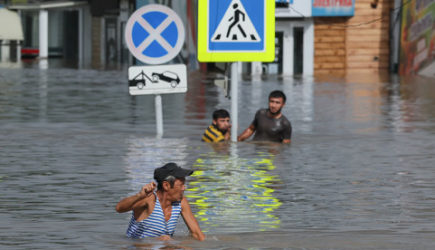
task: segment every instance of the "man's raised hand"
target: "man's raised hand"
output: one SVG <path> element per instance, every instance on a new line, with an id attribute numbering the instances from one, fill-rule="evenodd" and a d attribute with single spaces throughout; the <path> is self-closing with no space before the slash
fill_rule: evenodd
<path id="1" fill-rule="evenodd" d="M 156 187 L 156 183 L 155 182 L 151 182 L 151 183 L 144 185 L 139 193 L 140 196 L 144 198 L 150 196 L 153 192 Z"/>

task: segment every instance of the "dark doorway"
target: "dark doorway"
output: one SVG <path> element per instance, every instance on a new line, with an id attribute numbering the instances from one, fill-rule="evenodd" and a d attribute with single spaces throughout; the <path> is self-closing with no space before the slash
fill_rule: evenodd
<path id="1" fill-rule="evenodd" d="M 121 52 L 120 50 L 121 56 L 120 54 L 121 59 L 121 63 L 129 63 L 129 57 L 130 53 L 128 49 L 126 42 L 125 44 L 125 39 L 120 39 L 121 43 Z M 126 22 L 121 22 L 121 28 L 120 26 L 121 31 L 120 34 L 124 34 L 125 32 L 125 28 Z"/>
<path id="2" fill-rule="evenodd" d="M 282 32 L 276 32 L 275 35 L 275 57 L 273 62 L 267 63 L 263 63 L 263 74 L 282 74 L 283 70 L 283 41 L 284 33 Z"/>
<path id="3" fill-rule="evenodd" d="M 295 75 L 299 75 L 303 74 L 303 41 L 304 29 L 301 27 L 296 27 L 293 29 L 294 47 L 294 59 L 293 57 L 294 63 L 293 74 Z"/>
<path id="4" fill-rule="evenodd" d="M 18 60 L 17 46 L 20 45 L 18 44 L 20 43 L 15 40 L 10 40 L 9 43 L 9 47 L 10 61 L 13 62 L 17 62 Z"/>
<path id="5" fill-rule="evenodd" d="M 283 41 L 284 33 L 282 32 L 276 32 L 275 39 L 275 58 L 274 62 L 278 64 L 278 74 L 282 74 L 283 72 Z"/>
<path id="6" fill-rule="evenodd" d="M 38 24 L 38 17 L 35 12 L 23 12 L 23 28 L 24 34 L 23 47 L 36 48 L 38 48 L 39 44 L 39 33 L 37 29 L 39 27 L 34 23 Z"/>
<path id="7" fill-rule="evenodd" d="M 65 60 L 70 61 L 74 60 L 74 61 L 78 60 L 78 22 L 79 24 L 78 17 L 78 11 L 64 11 L 64 34 L 63 55 Z"/>
<path id="8" fill-rule="evenodd" d="M 108 64 L 112 64 L 117 62 L 118 56 L 117 50 L 118 46 L 117 41 L 118 41 L 117 36 L 117 18 L 115 17 L 106 17 L 105 20 L 105 36 L 106 42 L 105 40 L 106 48 L 106 63 Z"/>

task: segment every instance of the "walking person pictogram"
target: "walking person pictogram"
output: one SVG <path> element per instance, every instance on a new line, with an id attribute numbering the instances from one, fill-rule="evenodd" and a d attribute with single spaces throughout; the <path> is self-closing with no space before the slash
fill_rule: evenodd
<path id="1" fill-rule="evenodd" d="M 246 37 L 246 34 L 240 24 L 239 25 L 240 19 L 240 15 L 244 16 L 243 17 L 243 23 L 245 20 L 245 13 L 244 13 L 238 9 L 238 4 L 236 3 L 234 4 L 233 5 L 233 9 L 235 9 L 233 17 L 231 17 L 228 21 L 234 20 L 229 27 L 226 37 L 228 38 L 232 29 L 236 24 L 243 36 L 244 37 Z M 233 40 L 237 40 L 237 38 L 234 34 L 233 39 Z"/>
<path id="2" fill-rule="evenodd" d="M 244 42 L 261 42 L 261 38 L 258 33 L 250 17 L 251 13 L 247 12 L 241 0 L 231 0 L 231 3 L 227 6 L 224 15 L 218 18 L 219 21 L 217 26 L 215 26 L 213 34 L 210 38 L 212 42 L 235 42 L 239 43 Z"/>

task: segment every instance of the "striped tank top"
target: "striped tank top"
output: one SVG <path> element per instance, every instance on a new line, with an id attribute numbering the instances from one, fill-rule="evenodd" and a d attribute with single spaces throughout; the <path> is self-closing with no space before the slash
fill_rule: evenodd
<path id="1" fill-rule="evenodd" d="M 156 200 L 155 206 L 153 212 L 145 219 L 141 221 L 136 221 L 134 216 L 134 212 L 132 212 L 132 216 L 126 233 L 128 237 L 133 238 L 158 237 L 164 235 L 169 235 L 172 237 L 181 212 L 181 202 L 179 201 L 172 203 L 172 210 L 170 220 L 166 221 L 158 198 L 156 194 L 154 193 Z"/>

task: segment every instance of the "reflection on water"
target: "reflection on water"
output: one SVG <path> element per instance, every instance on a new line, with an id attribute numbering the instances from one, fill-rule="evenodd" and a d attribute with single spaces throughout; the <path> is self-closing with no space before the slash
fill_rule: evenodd
<path id="1" fill-rule="evenodd" d="M 200 155 L 193 166 L 196 170 L 193 176 L 195 180 L 190 182 L 187 197 L 192 201 L 190 202 L 198 207 L 197 217 L 206 227 L 207 231 L 224 233 L 239 232 L 241 227 L 250 229 L 250 231 L 264 231 L 279 228 L 280 220 L 273 212 L 281 205 L 281 202 L 273 196 L 273 185 L 280 182 L 279 177 L 271 172 L 275 169 L 273 162 L 273 156 L 260 153 L 255 157 L 248 159 L 234 155 L 219 155 L 213 152 Z M 250 228 L 253 223 L 258 226 L 255 228 Z"/>
<path id="2" fill-rule="evenodd" d="M 126 71 L 107 71 L 81 70 L 55 67 L 49 62 L 46 71 L 30 65 L 22 69 L 0 68 L 0 211 L 2 248 L 22 249 L 99 248 L 105 249 L 181 247 L 204 248 L 221 248 L 392 249 L 432 249 L 435 245 L 435 192 L 433 164 L 435 160 L 435 86 L 431 80 L 421 78 L 364 80 L 364 78 L 328 81 L 315 79 L 271 78 L 260 81 L 242 81 L 239 90 L 239 133 L 250 124 L 257 109 L 267 107 L 267 96 L 273 89 L 282 89 L 289 98 L 283 111 L 292 123 L 294 131 L 291 145 L 246 142 L 212 145 L 199 141 L 203 132 L 211 121 L 211 113 L 218 108 L 230 109 L 230 101 L 203 75 L 196 72 L 189 75 L 189 91 L 185 94 L 163 95 L 164 138 L 155 138 L 154 103 L 153 96 L 132 97 L 128 95 Z M 152 181 L 153 169 L 171 161 L 195 170 L 195 174 L 188 178 L 186 195 L 199 222 L 207 237 L 207 242 L 194 242 L 188 236 L 188 231 L 182 220 L 178 225 L 174 242 L 165 243 L 152 240 L 133 241 L 124 237 L 130 214 L 117 214 L 113 208 L 121 198 L 138 191 L 142 185 Z"/>

